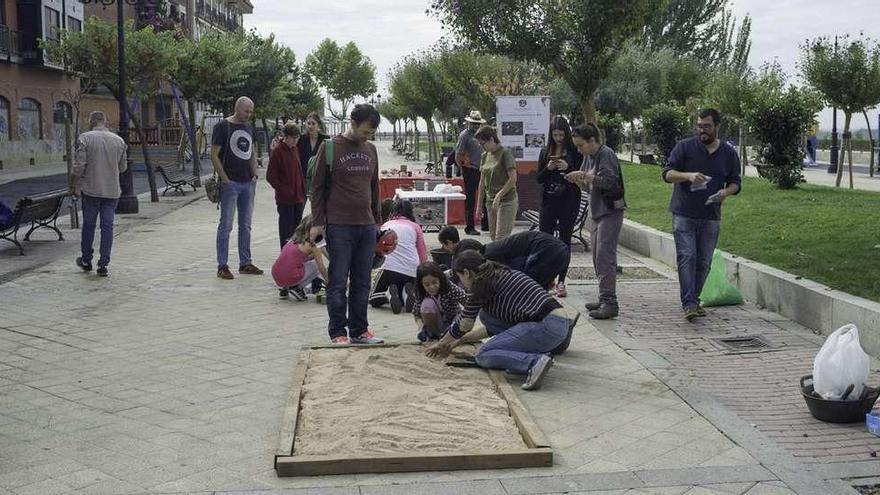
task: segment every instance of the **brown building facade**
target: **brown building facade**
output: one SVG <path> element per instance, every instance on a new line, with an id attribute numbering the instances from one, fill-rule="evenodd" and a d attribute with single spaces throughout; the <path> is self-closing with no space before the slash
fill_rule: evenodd
<path id="1" fill-rule="evenodd" d="M 79 81 L 64 74 L 59 65 L 48 59 L 39 47 L 39 39 L 58 40 L 58 29 L 82 30 L 83 16 L 83 5 L 76 0 L 0 0 L 0 170 L 62 161 L 64 150 L 64 122 L 73 119 L 72 100 L 79 88 Z"/>

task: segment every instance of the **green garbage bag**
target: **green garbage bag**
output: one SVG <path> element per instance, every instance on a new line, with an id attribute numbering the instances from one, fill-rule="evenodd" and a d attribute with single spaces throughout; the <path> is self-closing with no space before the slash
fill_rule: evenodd
<path id="1" fill-rule="evenodd" d="M 713 256 L 710 270 L 700 296 L 701 305 L 706 307 L 713 306 L 736 305 L 743 303 L 743 299 L 741 294 L 736 287 L 727 280 L 726 275 L 726 264 L 720 251 L 716 249 L 713 254 Z"/>

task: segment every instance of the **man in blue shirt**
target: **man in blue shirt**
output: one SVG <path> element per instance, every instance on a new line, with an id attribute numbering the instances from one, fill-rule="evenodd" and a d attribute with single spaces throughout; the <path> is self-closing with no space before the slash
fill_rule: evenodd
<path id="1" fill-rule="evenodd" d="M 704 109 L 699 114 L 696 136 L 678 142 L 670 155 L 662 174 L 664 181 L 674 184 L 669 210 L 673 216 L 673 233 L 675 242 L 681 302 L 685 317 L 689 322 L 706 314 L 699 302 L 699 297 L 711 266 L 712 255 L 716 246 L 720 229 L 721 203 L 728 197 L 739 193 L 741 189 L 740 163 L 737 153 L 733 147 L 719 140 L 720 115 L 716 109 Z"/>

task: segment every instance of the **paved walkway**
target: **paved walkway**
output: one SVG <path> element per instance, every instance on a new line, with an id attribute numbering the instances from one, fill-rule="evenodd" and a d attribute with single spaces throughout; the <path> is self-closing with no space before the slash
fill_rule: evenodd
<path id="1" fill-rule="evenodd" d="M 303 346 L 326 343 L 326 307 L 313 302 L 280 301 L 268 275 L 222 281 L 215 277 L 214 244 L 217 210 L 201 199 L 120 233 L 115 242 L 111 278 L 103 279 L 77 271 L 68 255 L 0 286 L 0 494 L 168 494 L 172 493 L 357 494 L 520 494 L 545 493 L 636 494 L 853 494 L 848 478 L 866 485 L 880 475 L 880 465 L 872 455 L 880 445 L 859 426 L 828 426 L 811 419 L 799 397 L 795 377 L 807 373 L 819 339 L 794 323 L 750 306 L 717 309 L 697 325 L 685 324 L 676 311 L 677 286 L 668 268 L 623 251 L 622 317 L 609 323 L 580 320 L 569 352 L 559 358 L 541 391 L 519 395 L 554 447 L 555 461 L 552 468 L 285 478 L 275 477 L 272 461 L 293 368 Z M 276 215 L 269 186 L 260 181 L 253 232 L 254 262 L 268 269 L 277 253 Z M 373 331 L 392 342 L 413 342 L 415 330 L 408 316 L 370 308 Z M 761 332 L 775 345 L 770 353 L 732 354 L 720 350 L 708 337 Z M 589 278 L 589 255 L 576 250 L 567 306 L 573 311 L 596 294 L 595 282 Z"/>

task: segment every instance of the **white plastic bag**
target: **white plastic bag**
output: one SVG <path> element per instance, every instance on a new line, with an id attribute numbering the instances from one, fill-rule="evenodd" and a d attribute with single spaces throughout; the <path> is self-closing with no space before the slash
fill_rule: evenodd
<path id="1" fill-rule="evenodd" d="M 814 359 L 813 374 L 814 390 L 826 400 L 839 400 L 851 383 L 854 387 L 845 400 L 857 400 L 862 392 L 870 370 L 870 358 L 860 346 L 858 330 L 855 325 L 849 324 L 838 329 L 829 336 Z"/>

